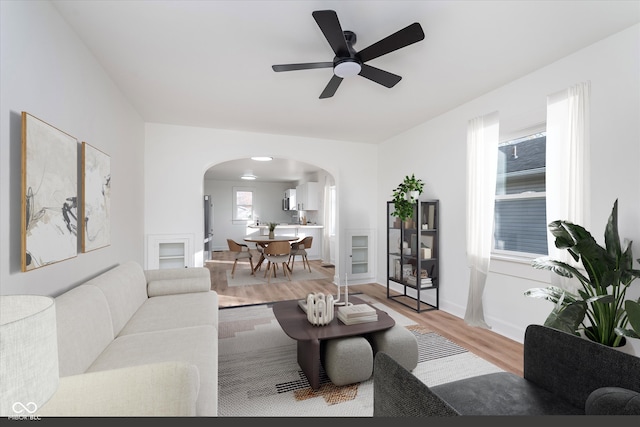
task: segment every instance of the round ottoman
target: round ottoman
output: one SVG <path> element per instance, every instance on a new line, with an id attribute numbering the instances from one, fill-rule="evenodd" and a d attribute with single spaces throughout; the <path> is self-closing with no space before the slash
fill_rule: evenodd
<path id="1" fill-rule="evenodd" d="M 366 338 L 359 336 L 348 337 L 329 340 L 325 344 L 323 363 L 324 368 L 327 375 L 333 384 L 340 386 L 364 381 L 370 378 L 373 372 L 373 352 L 370 343 Z"/>
<path id="2" fill-rule="evenodd" d="M 413 333 L 407 329 L 397 324 L 387 330 L 371 333 L 369 336 L 374 355 L 379 351 L 383 351 L 395 360 L 406 369 L 411 371 L 417 366 L 419 354 L 417 340 Z"/>

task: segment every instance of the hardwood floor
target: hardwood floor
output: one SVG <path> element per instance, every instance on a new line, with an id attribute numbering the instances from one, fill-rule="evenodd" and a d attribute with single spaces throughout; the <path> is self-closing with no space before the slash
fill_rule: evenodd
<path id="1" fill-rule="evenodd" d="M 400 303 L 387 299 L 385 287 L 373 283 L 349 286 L 350 293 L 362 293 L 370 296 L 416 322 L 416 323 L 443 336 L 505 370 L 523 376 L 523 348 L 522 344 L 485 329 L 467 326 L 462 319 L 440 310 L 435 310 L 418 313 Z M 327 272 L 327 279 L 276 283 L 268 285 L 228 286 L 225 272 L 231 269 L 234 262 L 233 255 L 228 251 L 212 252 L 212 259 L 206 262 L 205 266 L 211 271 L 212 289 L 218 293 L 220 308 L 305 298 L 307 294 L 313 292 L 336 293 L 336 287 L 332 281 L 334 268 L 322 266 L 320 261 L 310 261 L 312 268 Z M 235 269 L 250 268 L 248 261 L 240 261 Z M 254 255 L 254 265 L 260 257 L 256 250 L 251 250 Z M 296 262 L 294 270 L 302 269 L 302 263 Z"/>

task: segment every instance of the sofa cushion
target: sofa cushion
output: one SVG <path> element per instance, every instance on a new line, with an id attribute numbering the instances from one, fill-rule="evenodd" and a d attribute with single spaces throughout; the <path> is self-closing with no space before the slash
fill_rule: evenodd
<path id="1" fill-rule="evenodd" d="M 630 375 L 631 372 L 640 372 L 640 358 L 581 337 L 540 325 L 528 325 L 525 334 L 523 376 L 540 387 L 552 391 L 558 396 L 567 400 L 574 406 L 583 408 L 588 397 L 595 390 L 602 387 L 617 386 L 640 392 L 640 382 L 637 375 Z"/>
<path id="2" fill-rule="evenodd" d="M 604 387 L 595 390 L 590 394 L 585 404 L 585 415 L 640 415 L 640 393 L 620 387 Z"/>
<path id="3" fill-rule="evenodd" d="M 177 268 L 161 269 L 145 270 L 144 272 L 147 282 L 157 281 L 158 280 L 171 280 L 189 278 L 204 280 L 203 282 L 209 285 L 204 289 L 199 289 L 202 291 L 211 289 L 211 274 L 210 270 L 204 267 L 196 267 L 194 268 Z"/>
<path id="4" fill-rule="evenodd" d="M 114 334 L 117 336 L 129 320 L 138 309 L 147 299 L 147 284 L 144 272 L 141 266 L 137 262 L 130 261 L 122 264 L 110 270 L 91 280 L 85 283 L 91 284 L 100 288 L 106 297 L 110 309 L 113 325 Z"/>
<path id="5" fill-rule="evenodd" d="M 499 372 L 464 379 L 431 387 L 432 391 L 462 415 L 493 415 L 497 416 L 510 415 L 532 416 L 541 415 L 573 415 L 584 414 L 584 407 L 576 407 L 519 376 L 508 372 Z"/>
<path id="6" fill-rule="evenodd" d="M 198 369 L 200 380 L 200 388 L 197 403 L 197 416 L 217 416 L 218 366 L 218 337 L 216 328 L 212 326 L 198 326 L 192 327 L 126 335 L 118 337 L 111 343 L 89 368 L 87 372 L 92 372 L 146 364 L 173 361 L 181 361 L 195 365 Z"/>
<path id="7" fill-rule="evenodd" d="M 198 371 L 195 366 L 180 362 L 157 363 L 111 370 L 88 373 L 61 378 L 59 386 L 52 398 L 39 408 L 36 415 L 47 417 L 67 417 L 71 414 L 75 417 L 137 417 L 146 416 L 161 417 L 165 416 L 180 417 L 196 415 L 196 403 L 199 387 Z"/>
<path id="8" fill-rule="evenodd" d="M 112 341 L 114 337 L 111 315 L 107 301 L 102 291 L 97 287 L 90 285 L 80 285 L 55 298 L 57 335 L 58 339 L 59 371 L 61 377 L 83 373 Z"/>
<path id="9" fill-rule="evenodd" d="M 211 325 L 217 328 L 218 320 L 218 295 L 214 292 L 198 292 L 192 293 L 153 297 L 148 299 L 138 310 L 124 327 L 119 336 L 137 333 L 147 332 L 202 325 Z"/>
<path id="10" fill-rule="evenodd" d="M 373 404 L 373 417 L 427 417 L 431 416 L 444 417 L 461 415 L 431 390 L 426 384 L 397 362 L 394 358 L 382 351 L 378 351 L 374 357 Z M 425 419 L 424 426 L 431 425 Z"/>
<path id="11" fill-rule="evenodd" d="M 147 286 L 147 292 L 149 297 L 169 295 L 183 293 L 197 293 L 210 291 L 211 284 L 208 278 L 205 283 L 207 287 L 204 287 L 202 278 L 194 277 L 190 277 L 190 278 L 155 280 L 150 281 Z"/>

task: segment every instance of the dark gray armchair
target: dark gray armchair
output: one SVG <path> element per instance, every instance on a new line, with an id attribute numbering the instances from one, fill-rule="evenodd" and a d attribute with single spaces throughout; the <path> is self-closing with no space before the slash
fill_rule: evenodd
<path id="1" fill-rule="evenodd" d="M 576 336 L 540 325 L 530 325 L 525 332 L 524 347 L 524 377 L 507 372 L 487 374 L 429 387 L 383 352 L 376 353 L 374 364 L 374 417 L 484 415 L 640 415 L 640 358 Z"/>

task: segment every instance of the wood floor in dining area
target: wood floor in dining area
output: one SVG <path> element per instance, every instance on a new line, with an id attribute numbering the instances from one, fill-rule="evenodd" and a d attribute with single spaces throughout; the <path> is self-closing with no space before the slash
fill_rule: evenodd
<path id="1" fill-rule="evenodd" d="M 523 345 L 487 329 L 468 326 L 462 319 L 441 310 L 424 311 L 419 313 L 397 302 L 387 299 L 385 287 L 372 282 L 368 284 L 348 286 L 350 293 L 362 293 L 374 298 L 414 321 L 418 324 L 441 335 L 505 370 L 523 376 Z M 337 293 L 336 287 L 333 282 L 334 268 L 330 266 L 323 266 L 320 261 L 309 261 L 314 270 L 326 272 L 326 279 L 321 279 L 278 283 L 228 287 L 226 271 L 232 269 L 234 261 L 233 254 L 228 251 L 212 252 L 212 259 L 205 262 L 205 266 L 211 271 L 212 289 L 218 293 L 220 308 L 305 298 L 310 292 Z M 240 260 L 235 270 L 250 269 L 248 260 Z M 302 263 L 299 257 L 295 260 L 294 269 L 302 269 Z M 251 250 L 254 254 L 254 265 L 260 257 L 256 250 Z M 256 274 L 264 274 L 264 268 Z"/>

